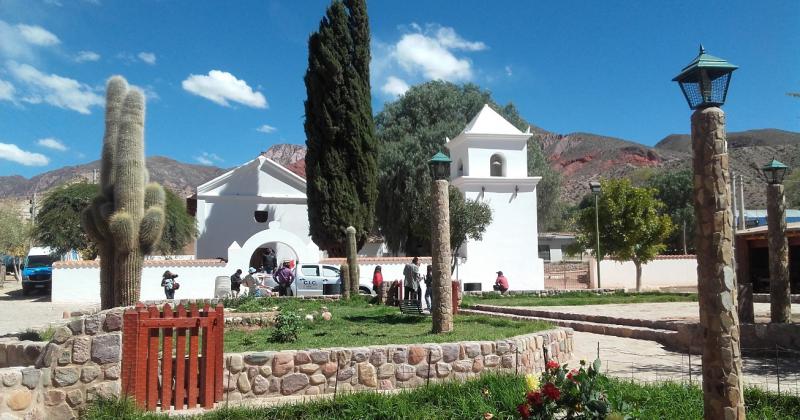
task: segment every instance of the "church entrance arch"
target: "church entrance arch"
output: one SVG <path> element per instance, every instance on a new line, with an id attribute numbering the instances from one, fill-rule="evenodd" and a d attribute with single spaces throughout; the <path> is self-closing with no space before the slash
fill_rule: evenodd
<path id="1" fill-rule="evenodd" d="M 231 254 L 229 263 L 237 268 L 242 268 L 245 272 L 251 265 L 251 260 L 256 256 L 260 256 L 263 252 L 264 247 L 273 244 L 279 244 L 279 264 L 283 258 L 280 251 L 283 250 L 283 255 L 293 255 L 296 263 L 315 263 L 319 262 L 319 253 L 314 243 L 306 244 L 303 239 L 291 232 L 280 228 L 277 222 L 271 222 L 268 228 L 254 234 L 248 239 L 245 242 L 238 251 Z"/>

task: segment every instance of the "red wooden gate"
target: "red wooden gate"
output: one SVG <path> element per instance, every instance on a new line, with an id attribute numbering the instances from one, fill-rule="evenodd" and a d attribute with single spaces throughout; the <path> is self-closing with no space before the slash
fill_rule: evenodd
<path id="1" fill-rule="evenodd" d="M 188 311 L 184 305 L 178 305 L 175 312 L 167 303 L 160 312 L 155 305 L 145 306 L 139 302 L 135 309 L 128 309 L 124 314 L 123 335 L 122 379 L 123 394 L 133 397 L 140 407 L 154 411 L 158 405 L 161 410 L 195 408 L 199 403 L 205 408 L 212 408 L 215 402 L 222 398 L 223 337 L 224 315 L 222 304 L 212 308 L 207 304 L 200 310 L 195 302 L 190 305 Z"/>

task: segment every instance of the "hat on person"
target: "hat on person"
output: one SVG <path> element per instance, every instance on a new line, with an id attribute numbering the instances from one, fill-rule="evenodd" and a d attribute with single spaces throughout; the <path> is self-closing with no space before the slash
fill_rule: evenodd
<path id="1" fill-rule="evenodd" d="M 163 273 L 162 277 L 166 278 L 170 278 L 174 275 L 168 270 Z"/>
<path id="2" fill-rule="evenodd" d="M 502 276 L 503 274 L 503 272 L 502 271 L 498 271 L 496 272 L 497 274 Z"/>
<path id="3" fill-rule="evenodd" d="M 256 272 L 258 270 L 254 269 L 256 268 L 250 267 L 248 271 L 251 274 Z"/>

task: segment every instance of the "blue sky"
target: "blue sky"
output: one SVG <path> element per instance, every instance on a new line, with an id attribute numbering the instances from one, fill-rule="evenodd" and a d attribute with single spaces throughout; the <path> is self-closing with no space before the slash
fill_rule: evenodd
<path id="1" fill-rule="evenodd" d="M 800 90 L 800 2 L 796 1 L 469 1 L 409 1 L 375 1 L 368 3 L 373 43 L 372 89 L 374 113 L 409 86 L 434 79 L 474 83 L 491 90 L 499 103 L 513 102 L 529 122 L 558 133 L 590 132 L 653 144 L 669 133 L 688 132 L 690 111 L 672 78 L 696 55 L 699 42 L 711 53 L 741 66 L 734 74 L 726 107 L 729 131 L 771 127 L 800 132 L 800 100 L 785 93 Z M 307 37 L 316 28 L 329 1 L 242 1 L 0 0 L 0 174 L 30 176 L 55 168 L 87 162 L 98 158 L 103 129 L 103 84 L 110 75 L 121 74 L 147 93 L 146 148 L 148 155 L 164 155 L 182 161 L 231 167 L 247 160 L 276 143 L 304 143 L 303 104 L 306 94 L 302 79 L 307 63 Z"/>

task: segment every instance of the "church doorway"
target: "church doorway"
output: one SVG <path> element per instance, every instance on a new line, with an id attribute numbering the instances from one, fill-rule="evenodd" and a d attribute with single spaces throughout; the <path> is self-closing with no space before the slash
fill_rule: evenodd
<path id="1" fill-rule="evenodd" d="M 276 262 L 277 264 L 275 268 L 279 268 L 284 262 L 288 262 L 293 270 L 298 263 L 299 257 L 293 248 L 286 244 L 281 242 L 269 242 L 263 244 L 257 248 L 255 250 L 250 256 L 249 267 L 252 267 L 261 272 L 265 271 L 265 267 L 267 263 L 266 253 L 268 248 L 272 254 L 276 256 Z"/>

